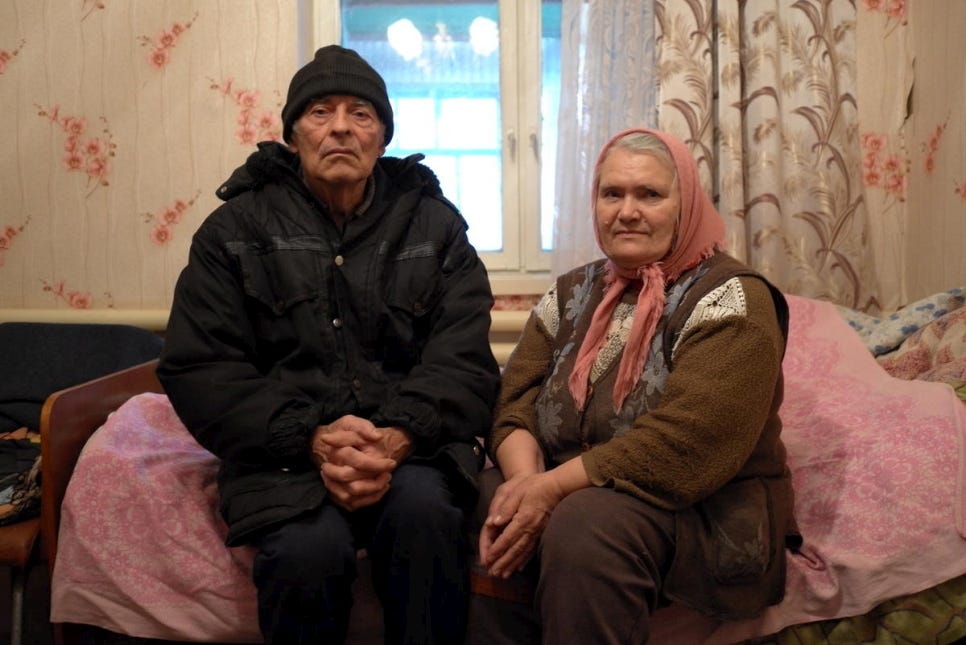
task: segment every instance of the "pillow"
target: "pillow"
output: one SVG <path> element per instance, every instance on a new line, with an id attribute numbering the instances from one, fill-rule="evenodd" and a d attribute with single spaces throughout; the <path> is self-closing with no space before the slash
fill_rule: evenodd
<path id="1" fill-rule="evenodd" d="M 879 364 L 894 377 L 909 380 L 915 379 L 954 384 L 966 381 L 966 306 L 946 313 L 946 314 L 921 328 L 904 341 L 895 351 L 876 357 Z"/>

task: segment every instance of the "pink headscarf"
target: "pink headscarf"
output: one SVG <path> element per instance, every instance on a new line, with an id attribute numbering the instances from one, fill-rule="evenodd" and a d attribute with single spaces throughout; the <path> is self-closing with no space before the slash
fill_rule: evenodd
<path id="1" fill-rule="evenodd" d="M 680 140 L 664 132 L 643 128 L 634 128 L 618 133 L 604 145 L 596 162 L 591 198 L 592 212 L 596 214 L 596 201 L 602 163 L 616 141 L 631 133 L 649 133 L 660 139 L 668 149 L 675 166 L 680 197 L 680 210 L 675 238 L 668 253 L 662 260 L 641 266 L 632 272 L 622 269 L 611 260 L 607 261 L 605 279 L 607 286 L 603 299 L 594 312 L 589 329 L 580 347 L 568 385 L 578 409 L 582 410 L 586 402 L 589 374 L 603 344 L 614 311 L 627 285 L 636 278 L 643 282 L 629 336 L 621 360 L 613 394 L 615 411 L 619 411 L 626 397 L 635 387 L 643 369 L 650 345 L 665 304 L 665 285 L 673 282 L 684 272 L 710 256 L 723 245 L 725 229 L 723 220 L 701 187 L 697 166 L 687 146 Z M 594 228 L 599 247 L 600 238 L 595 215 Z"/>

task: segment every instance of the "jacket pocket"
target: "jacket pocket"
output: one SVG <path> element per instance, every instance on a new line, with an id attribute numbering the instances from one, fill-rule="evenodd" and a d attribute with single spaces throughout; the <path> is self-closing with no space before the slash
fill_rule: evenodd
<path id="1" fill-rule="evenodd" d="M 379 344 L 385 353 L 383 357 L 387 370 L 400 369 L 407 370 L 417 363 L 432 331 L 432 318 L 444 291 L 436 256 L 427 255 L 399 255 L 391 267 L 391 279 L 386 294 L 386 314 L 380 329 L 381 338 Z"/>
<path id="2" fill-rule="evenodd" d="M 470 444 L 459 442 L 453 442 L 444 445 L 430 457 L 411 457 L 409 461 L 413 463 L 422 463 L 434 466 L 446 474 L 448 480 L 453 490 L 455 502 L 466 511 L 470 511 L 475 507 L 479 493 L 479 489 L 477 477 L 485 462 L 485 455 L 481 445 L 476 442 Z"/>
<path id="3" fill-rule="evenodd" d="M 322 265 L 323 246 L 321 240 L 314 238 L 273 239 L 270 245 L 237 243 L 229 245 L 229 251 L 235 255 L 239 264 L 243 286 L 246 295 L 254 299 L 276 316 L 281 315 L 296 304 L 317 298 L 325 289 Z"/>
<path id="4" fill-rule="evenodd" d="M 740 619 L 755 616 L 766 607 L 779 601 L 784 593 L 784 544 L 776 536 L 770 494 L 765 482 L 758 477 L 729 484 L 696 505 L 676 514 L 676 550 L 665 584 L 664 592 L 667 597 L 719 618 Z"/>
<path id="5" fill-rule="evenodd" d="M 699 504 L 698 508 L 710 533 L 711 544 L 715 545 L 711 551 L 709 564 L 714 578 L 723 584 L 732 584 L 756 581 L 764 574 L 768 567 L 771 551 L 770 539 L 771 533 L 768 496 L 763 483 L 756 478 L 727 486 Z"/>
<path id="6" fill-rule="evenodd" d="M 430 241 L 405 248 L 396 255 L 390 267 L 392 287 L 388 295 L 388 304 L 390 308 L 403 312 L 414 318 L 419 318 L 432 311 L 442 294 L 443 287 L 440 272 L 439 260 L 434 247 Z"/>
<path id="7" fill-rule="evenodd" d="M 325 490 L 321 479 L 316 471 L 310 470 L 292 472 L 280 470 L 250 471 L 244 474 L 240 472 L 228 472 L 224 467 L 219 477 L 220 511 L 229 529 L 226 542 L 230 546 L 236 546 L 245 542 L 252 534 L 276 523 L 290 519 L 321 505 L 325 497 Z"/>

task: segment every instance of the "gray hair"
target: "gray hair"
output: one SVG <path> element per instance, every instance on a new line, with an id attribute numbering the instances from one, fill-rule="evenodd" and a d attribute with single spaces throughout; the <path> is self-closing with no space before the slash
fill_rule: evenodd
<path id="1" fill-rule="evenodd" d="M 659 137 L 649 132 L 634 131 L 626 134 L 614 141 L 607 151 L 607 156 L 614 148 L 619 148 L 638 154 L 648 154 L 660 161 L 671 173 L 673 177 L 673 186 L 677 186 L 678 178 L 677 168 L 670 151 Z M 601 162 L 595 169 L 594 186 L 599 186 Z"/>

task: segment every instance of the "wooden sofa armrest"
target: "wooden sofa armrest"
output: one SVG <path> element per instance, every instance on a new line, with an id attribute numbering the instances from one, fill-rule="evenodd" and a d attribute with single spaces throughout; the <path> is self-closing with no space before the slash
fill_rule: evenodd
<path id="1" fill-rule="evenodd" d="M 41 537 L 48 560 L 48 571 L 52 574 L 56 553 L 61 504 L 81 450 L 89 438 L 105 421 L 110 414 L 134 395 L 146 392 L 164 393 L 155 372 L 158 361 L 155 359 L 102 377 L 55 392 L 46 399 L 41 412 L 40 428 L 42 461 L 41 466 L 42 483 L 41 490 Z"/>

